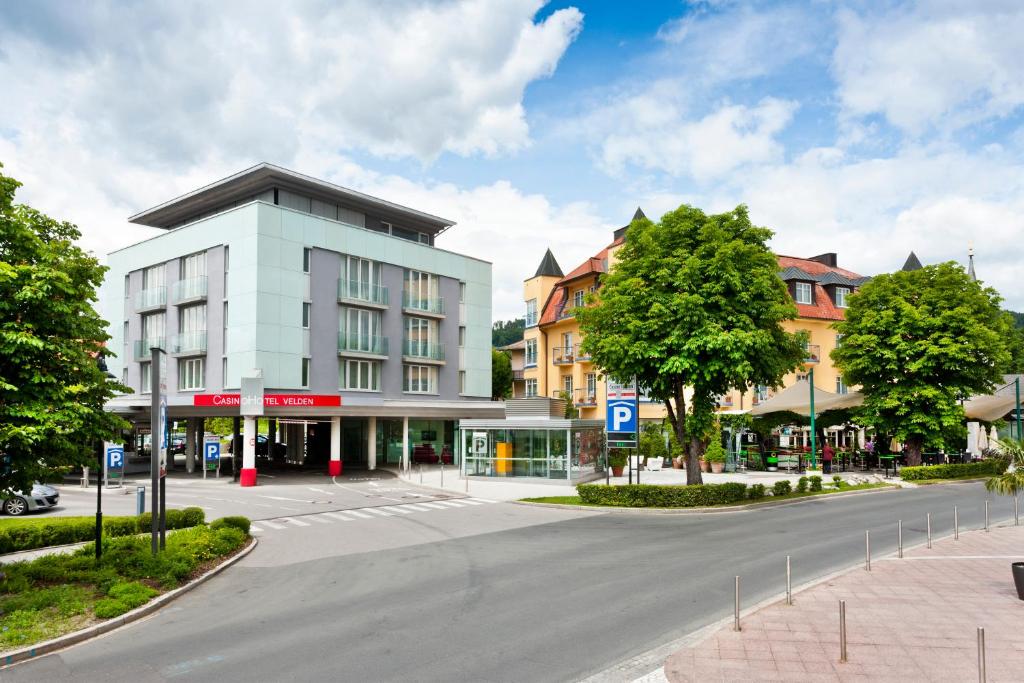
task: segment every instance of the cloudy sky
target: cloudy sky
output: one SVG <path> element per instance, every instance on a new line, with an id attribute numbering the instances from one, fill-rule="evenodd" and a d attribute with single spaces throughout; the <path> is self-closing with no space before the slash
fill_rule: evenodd
<path id="1" fill-rule="evenodd" d="M 6 3 L 0 22 L 0 163 L 24 184 L 19 199 L 82 227 L 84 245 L 99 255 L 149 236 L 152 230 L 127 224 L 126 216 L 263 160 L 454 219 L 459 223 L 438 244 L 494 262 L 496 319 L 522 314 L 521 287 L 549 245 L 566 271 L 603 246 L 640 204 L 652 219 L 684 202 L 718 212 L 746 202 L 756 223 L 773 228 L 777 252 L 806 256 L 835 250 L 842 265 L 867 275 L 898 268 L 912 248 L 924 262 L 965 258 L 973 242 L 980 277 L 1001 291 L 1011 309 L 1024 310 L 1020 281 L 1024 238 L 1024 5 L 1018 0 L 735 2 L 542 2 L 535 0 L 232 2 L 65 2 Z"/>

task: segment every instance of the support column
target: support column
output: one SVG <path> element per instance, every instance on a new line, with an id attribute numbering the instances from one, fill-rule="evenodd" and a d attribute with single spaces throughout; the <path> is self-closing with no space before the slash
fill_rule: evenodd
<path id="1" fill-rule="evenodd" d="M 233 428 L 231 457 L 232 467 L 232 473 L 233 481 L 238 481 L 241 459 L 243 439 L 241 433 L 241 417 L 233 417 Z"/>
<path id="2" fill-rule="evenodd" d="M 402 470 L 406 470 L 410 467 L 409 438 L 409 420 L 408 416 L 403 416 L 402 425 L 402 454 L 400 462 Z"/>
<path id="3" fill-rule="evenodd" d="M 277 419 L 270 419 L 268 422 L 268 455 L 272 462 L 276 461 L 277 441 Z"/>
<path id="4" fill-rule="evenodd" d="M 377 418 L 371 415 L 368 419 L 368 469 L 372 471 L 376 469 L 377 447 Z"/>
<path id="5" fill-rule="evenodd" d="M 200 468 L 205 471 L 206 466 L 205 453 L 205 418 L 196 418 L 195 421 L 196 459 Z"/>
<path id="6" fill-rule="evenodd" d="M 329 476 L 338 476 L 342 474 L 341 450 L 341 433 L 340 416 L 332 416 L 330 425 L 330 458 L 328 470 Z"/>
<path id="7" fill-rule="evenodd" d="M 195 422 L 194 418 L 186 418 L 186 433 L 185 456 L 186 471 L 190 474 L 194 472 L 195 466 L 196 443 L 195 426 Z"/>
<path id="8" fill-rule="evenodd" d="M 255 460 L 256 454 L 256 441 L 257 435 L 256 418 L 246 416 L 244 420 L 243 447 L 243 458 L 240 482 L 242 486 L 255 486 L 257 482 L 257 473 Z"/>

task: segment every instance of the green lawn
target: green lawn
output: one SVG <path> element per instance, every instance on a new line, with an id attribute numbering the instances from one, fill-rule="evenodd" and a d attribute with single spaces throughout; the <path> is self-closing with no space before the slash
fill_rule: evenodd
<path id="1" fill-rule="evenodd" d="M 817 496 L 833 494 L 841 492 L 888 488 L 893 485 L 884 483 L 866 483 L 846 486 L 840 489 L 825 488 L 821 491 L 794 492 L 783 496 L 767 496 L 763 498 L 716 505 L 708 507 L 734 507 L 746 505 L 756 505 Z M 601 508 L 606 507 L 620 508 L 620 506 L 609 506 L 582 502 L 579 496 L 551 496 L 547 497 L 527 498 L 522 499 L 523 502 L 554 504 Z M 673 509 L 689 509 L 684 507 L 672 508 Z M 641 508 L 627 508 L 631 509 L 643 509 Z"/>
<path id="2" fill-rule="evenodd" d="M 0 565 L 0 653 L 29 645 L 80 629 L 91 624 L 120 615 L 142 605 L 163 592 L 178 587 L 237 551 L 248 541 L 248 522 L 227 524 L 219 520 L 210 526 L 203 525 L 181 530 L 167 537 L 165 550 L 155 556 L 151 554 L 149 537 L 145 535 L 105 539 L 103 557 L 98 564 L 95 559 L 95 545 L 90 543 L 72 553 L 48 555 L 29 561 Z"/>

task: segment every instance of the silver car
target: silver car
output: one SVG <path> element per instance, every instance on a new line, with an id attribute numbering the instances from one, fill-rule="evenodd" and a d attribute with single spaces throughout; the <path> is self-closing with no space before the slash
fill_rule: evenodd
<path id="1" fill-rule="evenodd" d="M 36 483 L 32 487 L 31 495 L 26 495 L 20 492 L 16 492 L 8 498 L 2 500 L 2 509 L 7 515 L 17 516 L 25 514 L 26 512 L 52 508 L 59 504 L 59 492 L 52 486 Z"/>

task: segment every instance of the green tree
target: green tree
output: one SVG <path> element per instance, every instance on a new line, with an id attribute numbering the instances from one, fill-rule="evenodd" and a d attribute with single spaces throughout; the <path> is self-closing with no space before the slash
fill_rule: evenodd
<path id="1" fill-rule="evenodd" d="M 44 479 L 64 467 L 95 464 L 100 440 L 112 439 L 127 423 L 102 409 L 105 402 L 117 392 L 128 389 L 108 379 L 103 359 L 108 356 L 106 324 L 91 306 L 106 269 L 74 243 L 81 235 L 71 223 L 57 221 L 28 206 L 13 203 L 19 182 L 0 173 L 0 458 L 0 494 L 14 490 L 28 491 L 33 481 Z"/>
<path id="2" fill-rule="evenodd" d="M 524 317 L 506 321 L 495 321 L 492 326 L 492 346 L 500 348 L 521 340 L 524 338 L 525 321 Z"/>
<path id="3" fill-rule="evenodd" d="M 998 293 L 972 280 L 959 265 L 951 262 L 878 276 L 866 284 L 851 299 L 844 320 L 836 325 L 844 341 L 831 355 L 847 382 L 861 386 L 865 401 L 856 420 L 908 445 L 908 465 L 919 465 L 924 446 L 941 447 L 948 438 L 963 434 L 964 412 L 960 401 L 967 396 L 992 391 L 1009 359 L 1005 338 L 1010 331 L 1010 318 L 1000 311 Z"/>
<path id="4" fill-rule="evenodd" d="M 677 441 L 687 447 L 687 483 L 702 483 L 697 462 L 712 431 L 718 396 L 734 389 L 745 389 L 753 384 L 778 385 L 785 374 L 797 368 L 804 355 L 801 337 L 786 332 L 780 323 L 795 318 L 798 312 L 778 274 L 778 262 L 766 245 L 772 231 L 751 225 L 746 207 L 713 216 L 686 205 L 665 215 L 658 225 L 644 218 L 634 221 L 626 234 L 626 242 L 616 255 L 617 261 L 602 281 L 600 291 L 587 300 L 594 305 L 575 310 L 581 328 L 584 349 L 611 378 L 629 379 L 635 376 L 651 397 L 664 402 Z M 685 404 L 684 389 L 693 390 L 689 407 Z"/>
<path id="5" fill-rule="evenodd" d="M 492 348 L 492 398 L 495 400 L 502 400 L 511 396 L 513 381 L 513 375 L 509 354 Z"/>

